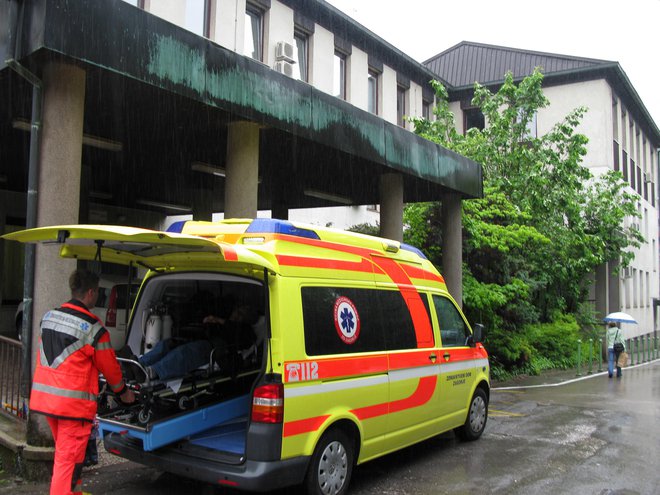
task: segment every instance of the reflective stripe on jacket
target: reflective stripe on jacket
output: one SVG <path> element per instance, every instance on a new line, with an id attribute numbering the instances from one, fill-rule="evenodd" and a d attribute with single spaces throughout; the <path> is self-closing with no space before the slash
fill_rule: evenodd
<path id="1" fill-rule="evenodd" d="M 30 407 L 32 411 L 60 418 L 93 420 L 97 409 L 98 379 L 99 371 L 103 374 L 112 390 L 119 393 L 124 387 L 122 373 L 110 343 L 110 336 L 97 317 L 88 311 L 80 301 L 73 300 L 59 308 L 48 312 L 42 320 L 40 344 L 37 357 L 30 401 Z"/>

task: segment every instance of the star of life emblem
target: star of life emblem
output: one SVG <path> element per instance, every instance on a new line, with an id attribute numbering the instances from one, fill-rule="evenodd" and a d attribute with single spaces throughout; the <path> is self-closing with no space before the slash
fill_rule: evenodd
<path id="1" fill-rule="evenodd" d="M 334 319 L 335 327 L 340 338 L 345 344 L 352 344 L 358 339 L 360 331 L 360 321 L 356 306 L 353 303 L 349 298 L 342 296 L 335 301 L 334 308 Z"/>

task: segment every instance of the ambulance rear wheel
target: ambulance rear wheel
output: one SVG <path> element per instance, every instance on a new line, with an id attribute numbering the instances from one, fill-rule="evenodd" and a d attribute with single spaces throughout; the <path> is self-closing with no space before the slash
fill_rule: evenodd
<path id="1" fill-rule="evenodd" d="M 456 430 L 457 434 L 462 440 L 471 441 L 478 439 L 484 431 L 487 422 L 488 404 L 488 399 L 485 391 L 481 388 L 477 388 L 472 398 L 465 424 Z"/>
<path id="2" fill-rule="evenodd" d="M 347 492 L 354 463 L 354 445 L 350 438 L 340 429 L 334 428 L 323 435 L 318 443 L 311 459 L 305 479 L 305 487 L 307 495 L 342 495 Z"/>

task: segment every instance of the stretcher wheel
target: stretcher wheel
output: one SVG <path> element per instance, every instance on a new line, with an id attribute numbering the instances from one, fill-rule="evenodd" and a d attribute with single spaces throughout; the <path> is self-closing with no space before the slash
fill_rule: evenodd
<path id="1" fill-rule="evenodd" d="M 152 416 L 152 411 L 149 409 L 143 409 L 139 411 L 138 416 L 138 423 L 142 425 L 145 425 L 151 420 Z"/>
<path id="2" fill-rule="evenodd" d="M 190 398 L 187 396 L 184 396 L 180 397 L 178 402 L 178 406 L 180 410 L 195 409 L 197 406 L 197 399 L 193 397 L 194 398 Z"/>

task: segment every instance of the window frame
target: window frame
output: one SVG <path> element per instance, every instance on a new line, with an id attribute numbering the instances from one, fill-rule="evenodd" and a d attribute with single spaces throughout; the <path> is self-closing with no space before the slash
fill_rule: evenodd
<path id="1" fill-rule="evenodd" d="M 408 113 L 406 106 L 407 94 L 408 88 L 399 84 L 397 86 L 397 125 L 405 129 L 406 125 L 405 117 Z"/>
<path id="2" fill-rule="evenodd" d="M 245 10 L 245 18 L 246 22 L 244 32 L 244 45 L 243 49 L 244 55 L 248 56 L 253 59 L 262 62 L 264 61 L 264 11 L 254 4 L 247 2 Z M 253 44 L 251 53 L 246 52 L 247 48 L 247 43 L 248 29 L 254 36 L 253 20 L 258 20 L 258 28 L 257 32 L 258 40 L 255 42 L 253 38 Z M 254 55 L 256 49 L 256 58 Z"/>
<path id="3" fill-rule="evenodd" d="M 370 67 L 368 70 L 367 81 L 367 111 L 375 115 L 380 115 L 379 94 L 379 86 L 381 73 L 375 69 Z M 373 99 L 373 109 L 371 102 Z"/>
<path id="4" fill-rule="evenodd" d="M 333 95 L 345 101 L 347 100 L 347 71 L 348 55 L 339 50 L 335 49 L 333 57 Z M 337 61 L 339 61 L 339 74 L 336 73 L 337 65 Z M 337 86 L 339 86 L 339 92 L 337 93 Z"/>
<path id="5" fill-rule="evenodd" d="M 309 82 L 309 52 L 310 54 L 309 46 L 310 34 L 306 31 L 298 27 L 294 27 L 294 44 L 296 52 L 296 62 L 298 73 L 298 79 L 305 82 Z M 302 63 L 301 61 L 299 41 L 302 43 L 302 52 L 303 50 Z"/>

